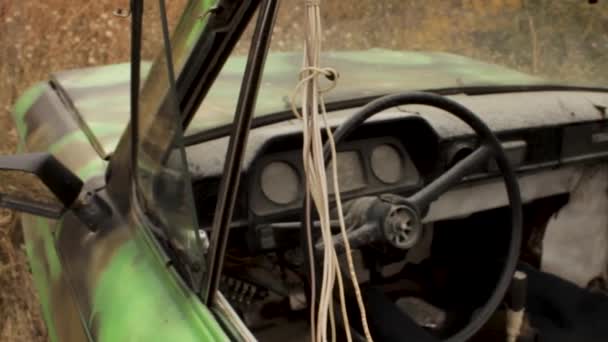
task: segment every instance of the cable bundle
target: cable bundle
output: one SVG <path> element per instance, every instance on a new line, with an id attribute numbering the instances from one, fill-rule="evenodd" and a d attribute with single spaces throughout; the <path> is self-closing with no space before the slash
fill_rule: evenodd
<path id="1" fill-rule="evenodd" d="M 319 0 L 306 0 L 304 61 L 300 75 L 301 79 L 296 88 L 291 102 L 293 113 L 303 121 L 303 164 L 306 177 L 306 201 L 313 203 L 320 221 L 321 238 L 325 247 L 323 255 L 321 282 L 318 307 L 315 311 L 316 287 L 316 279 L 311 222 L 306 221 L 306 225 L 311 271 L 311 335 L 313 341 L 324 342 L 328 340 L 328 331 L 331 331 L 331 338 L 335 340 L 336 334 L 335 319 L 333 315 L 333 294 L 337 280 L 339 303 L 347 340 L 352 341 L 346 306 L 343 280 L 337 255 L 332 240 L 330 221 L 330 206 L 321 130 L 324 125 L 331 148 L 331 161 L 334 192 L 341 231 L 344 241 L 350 276 L 354 287 L 366 340 L 372 341 L 367 324 L 365 310 L 356 275 L 349 244 L 347 238 L 340 196 L 337 167 L 336 151 L 332 133 L 327 122 L 325 106 L 322 94 L 334 88 L 338 74 L 332 68 L 320 68 L 320 59 L 322 32 Z M 318 79 L 319 74 L 325 76 L 333 82 L 328 88 L 320 89 Z M 295 95 L 301 90 L 301 114 L 295 106 Z"/>

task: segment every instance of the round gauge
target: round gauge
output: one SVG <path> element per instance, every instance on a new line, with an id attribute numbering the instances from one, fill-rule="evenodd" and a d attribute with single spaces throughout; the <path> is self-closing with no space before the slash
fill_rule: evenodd
<path id="1" fill-rule="evenodd" d="M 374 175 L 384 183 L 391 184 L 398 182 L 402 176 L 402 157 L 398 150 L 394 147 L 387 144 L 383 144 L 374 148 L 371 155 L 371 165 Z"/>
<path id="2" fill-rule="evenodd" d="M 262 171 L 260 180 L 261 184 L 261 189 L 264 195 L 271 201 L 277 204 L 285 205 L 293 202 L 298 198 L 299 186 L 300 183 L 298 174 L 294 168 L 288 163 L 280 161 L 274 161 L 265 166 Z"/>

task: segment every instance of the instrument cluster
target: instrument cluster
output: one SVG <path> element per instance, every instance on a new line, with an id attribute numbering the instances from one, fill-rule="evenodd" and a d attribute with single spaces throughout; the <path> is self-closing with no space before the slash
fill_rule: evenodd
<path id="1" fill-rule="evenodd" d="M 337 156 L 339 187 L 342 196 L 346 198 L 360 196 L 389 191 L 393 192 L 419 186 L 422 180 L 419 173 L 408 153 L 400 141 L 391 137 L 354 140 L 340 145 Z M 291 208 L 296 209 L 301 207 L 304 199 L 304 174 L 300 149 L 266 155 L 255 163 L 249 194 L 249 201 L 252 212 L 257 216 L 268 216 Z M 333 194 L 333 180 L 330 163 L 327 170 L 329 193 Z"/>

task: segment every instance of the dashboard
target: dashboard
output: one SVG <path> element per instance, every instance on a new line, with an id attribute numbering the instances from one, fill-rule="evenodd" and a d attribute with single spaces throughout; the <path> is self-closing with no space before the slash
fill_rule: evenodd
<path id="1" fill-rule="evenodd" d="M 385 190 L 396 189 L 405 190 L 421 185 L 421 179 L 417 169 L 403 145 L 398 139 L 391 137 L 378 138 L 350 141 L 340 146 L 337 157 L 339 189 L 346 196 L 362 196 L 371 192 L 381 192 Z M 257 164 L 252 177 L 254 181 L 249 190 L 251 209 L 257 216 L 268 215 L 287 209 L 300 207 L 304 198 L 304 178 L 301 149 L 265 155 Z M 326 169 L 329 194 L 334 194 L 333 180 L 330 163 Z"/>
<path id="2" fill-rule="evenodd" d="M 541 91 L 471 96 L 461 95 L 451 96 L 479 115 L 501 140 L 508 157 L 517 171 L 523 198 L 527 201 L 568 191 L 573 173 L 587 162 L 608 159 L 608 121 L 602 108 L 608 108 L 608 95 L 604 93 L 579 91 Z M 344 200 L 361 196 L 388 193 L 408 195 L 421 188 L 469 153 L 477 146 L 477 138 L 468 127 L 457 119 L 438 110 L 420 106 L 409 106 L 405 108 L 394 108 L 370 118 L 339 146 L 338 162 L 339 186 Z M 299 220 L 303 202 L 304 179 L 301 151 L 301 125 L 296 119 L 252 129 L 248 145 L 243 162 L 243 175 L 233 219 L 248 225 L 275 219 Z M 463 180 L 459 188 L 446 194 L 430 207 L 429 218 L 442 219 L 508 204 L 500 193 L 504 187 L 494 164 L 490 162 Z M 201 226 L 209 226 L 212 219 L 228 143 L 228 136 L 186 147 Z M 334 129 L 357 110 L 351 109 L 333 112 L 329 116 L 329 123 Z"/>

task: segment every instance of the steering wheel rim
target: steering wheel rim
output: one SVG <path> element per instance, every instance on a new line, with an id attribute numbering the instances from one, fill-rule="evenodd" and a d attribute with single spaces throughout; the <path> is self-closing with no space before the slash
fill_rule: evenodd
<path id="1" fill-rule="evenodd" d="M 371 117 L 387 109 L 407 105 L 424 105 L 440 109 L 458 118 L 469 126 L 480 138 L 481 143 L 479 147 L 413 195 L 407 198 L 408 202 L 421 214 L 436 199 L 482 163 L 494 157 L 505 184 L 511 211 L 511 235 L 506 261 L 494 291 L 483 306 L 474 315 L 468 324 L 455 334 L 444 340 L 446 342 L 455 342 L 466 341 L 480 329 L 487 321 L 500 304 L 510 284 L 512 276 L 516 269 L 517 265 L 522 237 L 523 216 L 521 195 L 515 173 L 497 137 L 481 119 L 466 107 L 455 101 L 437 94 L 421 92 L 410 92 L 390 95 L 371 101 L 337 128 L 333 135 L 336 146 L 358 127 Z M 329 142 L 324 147 L 325 159 L 328 160 L 331 152 Z M 305 203 L 305 212 L 311 213 L 309 203 Z"/>

